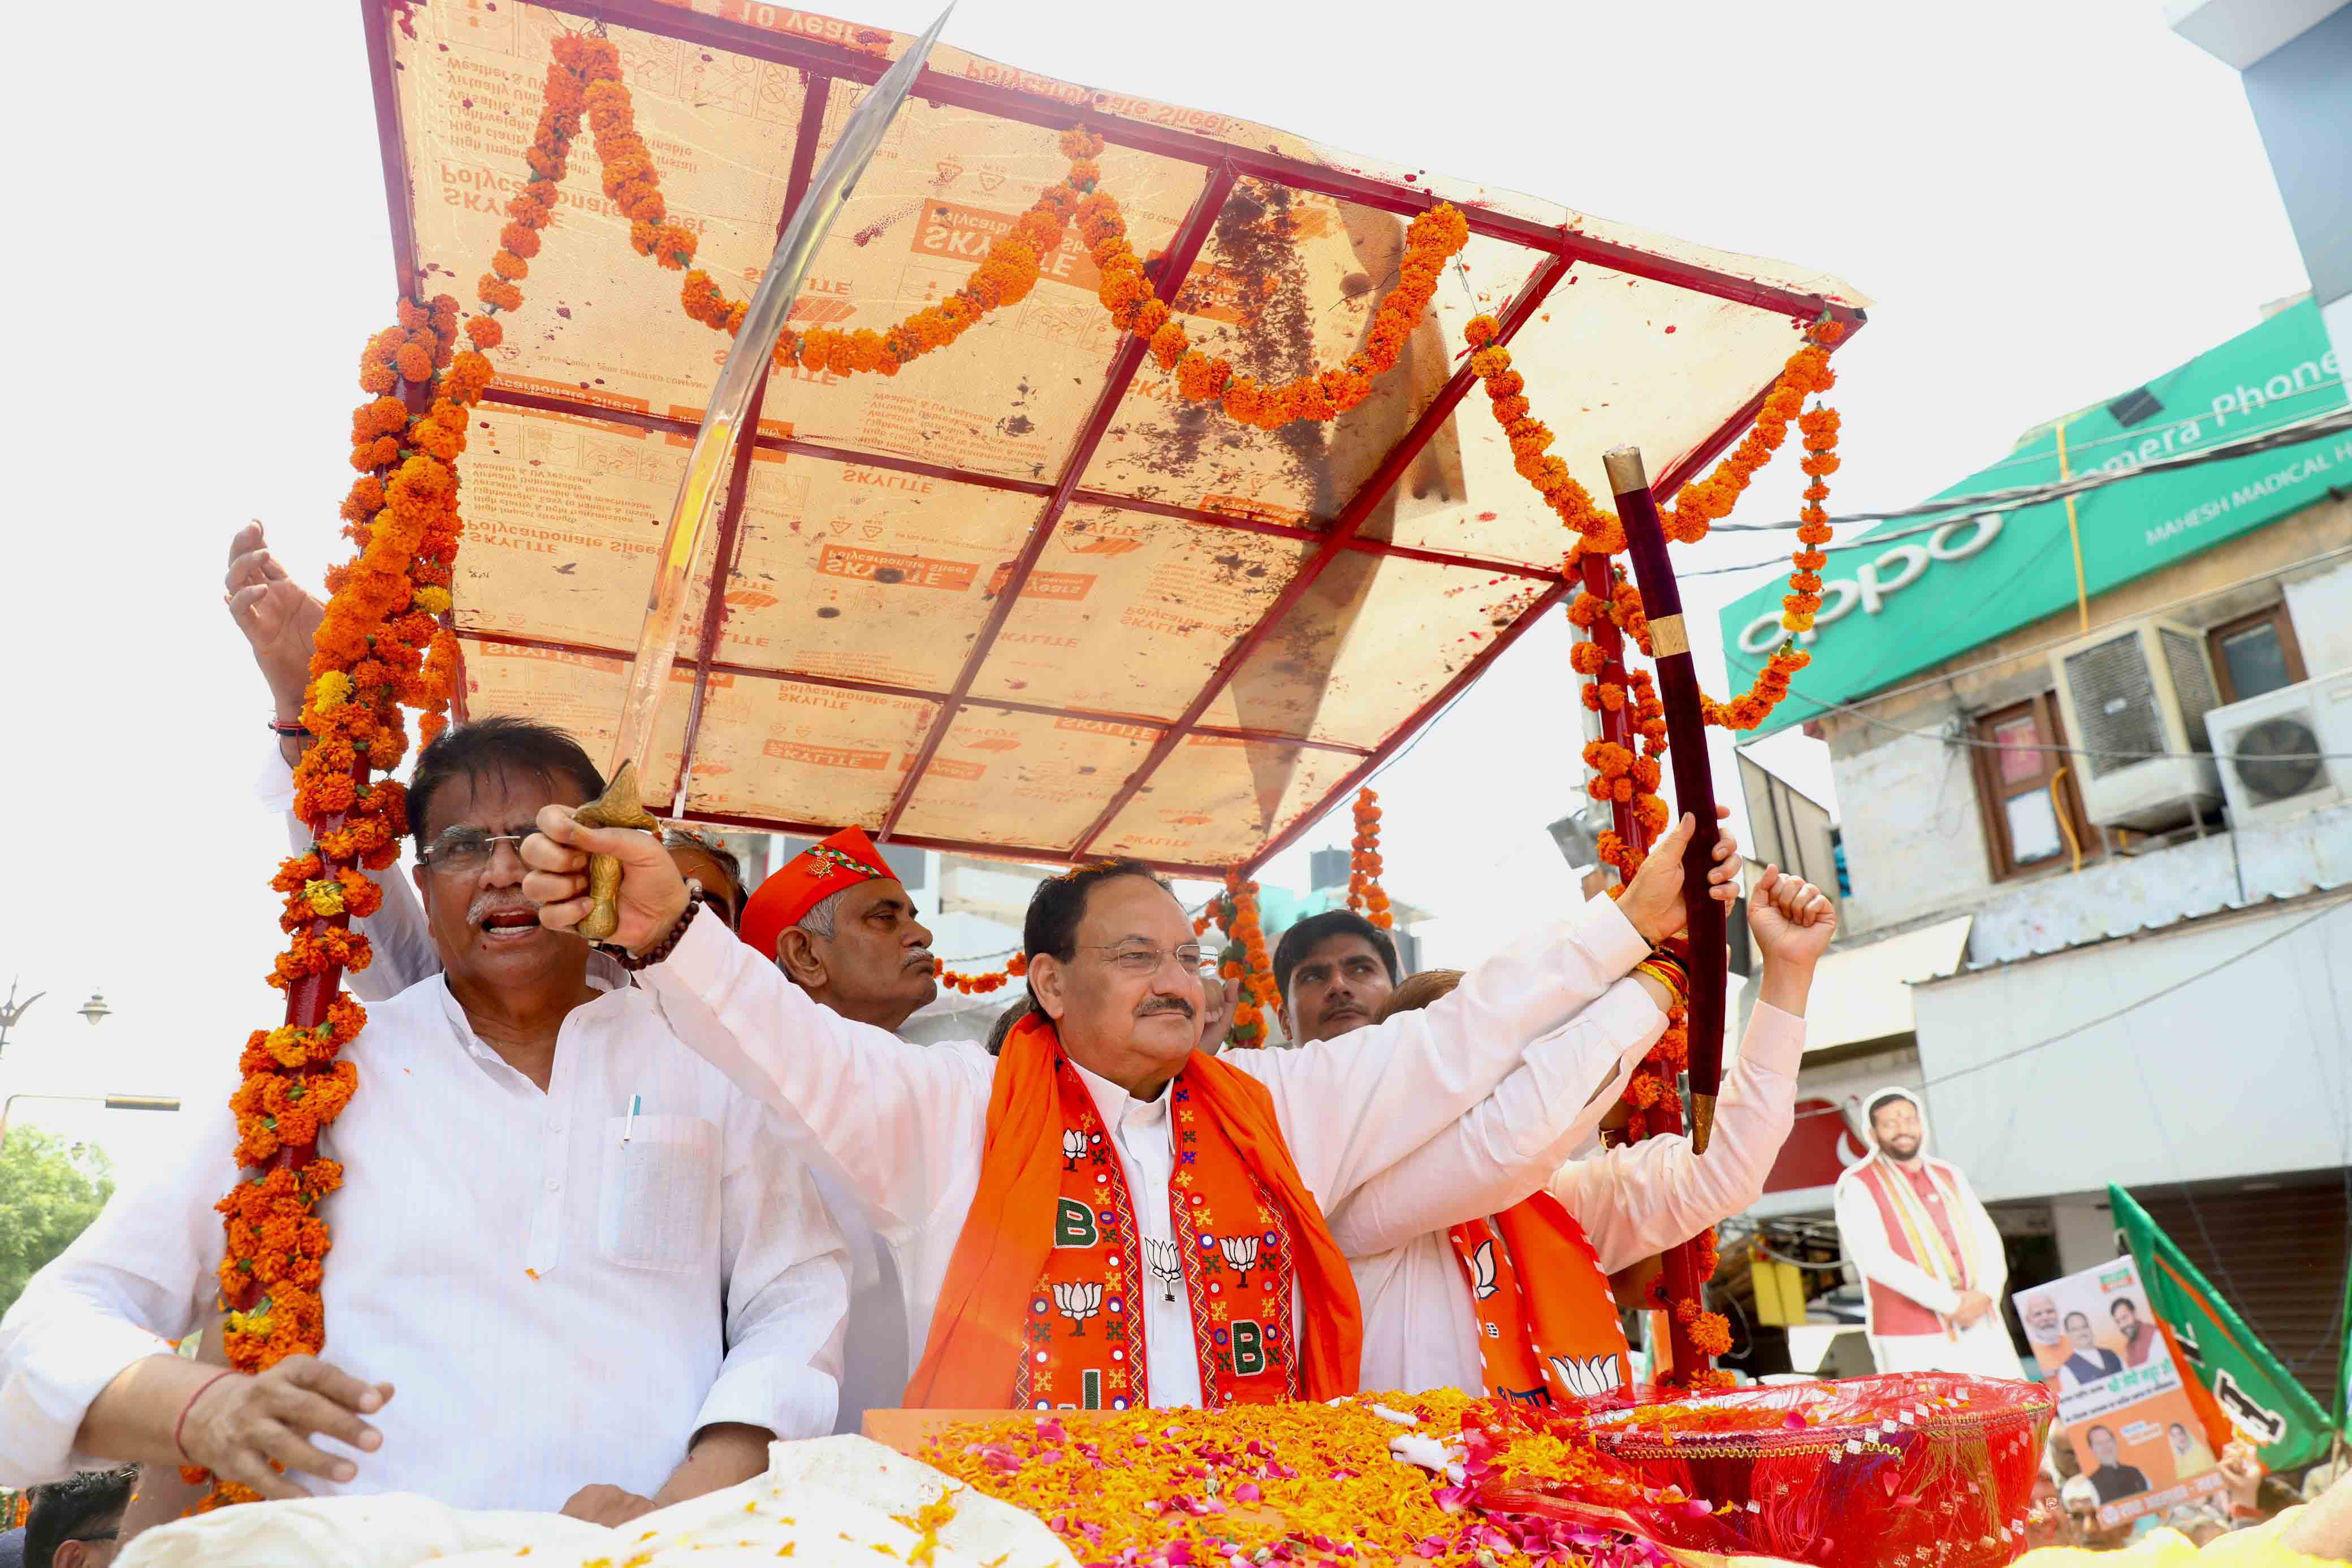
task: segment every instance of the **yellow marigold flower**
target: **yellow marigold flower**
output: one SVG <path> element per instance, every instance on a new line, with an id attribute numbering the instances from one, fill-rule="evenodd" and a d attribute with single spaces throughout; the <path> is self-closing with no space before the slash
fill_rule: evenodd
<path id="1" fill-rule="evenodd" d="M 451 594 L 445 587 L 426 586 L 416 590 L 413 597 L 414 607 L 424 613 L 437 615 L 448 612 L 452 603 Z"/>
<path id="2" fill-rule="evenodd" d="M 322 917 L 336 915 L 343 911 L 342 891 L 339 883 L 331 880 L 315 880 L 306 883 L 303 891 L 304 899 L 314 913 Z"/>
<path id="3" fill-rule="evenodd" d="M 350 698 L 354 688 L 349 674 L 340 672 L 330 672 L 318 677 L 313 684 L 313 704 L 320 712 L 331 711 Z"/>

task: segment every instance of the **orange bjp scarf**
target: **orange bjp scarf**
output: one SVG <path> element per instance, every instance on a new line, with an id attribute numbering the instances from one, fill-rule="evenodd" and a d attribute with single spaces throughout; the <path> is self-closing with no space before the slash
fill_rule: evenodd
<path id="1" fill-rule="evenodd" d="M 1085 1087 L 1065 1056 L 1053 1021 L 1040 1011 L 1022 1020 L 1005 1042 L 993 1078 L 979 1186 L 951 1258 L 921 1361 L 904 1396 L 908 1408 L 1126 1407 L 1145 1403 L 1142 1292 L 1188 1292 L 1205 1405 L 1331 1399 L 1358 1390 L 1362 1313 L 1351 1274 L 1289 1152 L 1266 1087 L 1254 1078 L 1196 1051 L 1169 1086 L 1179 1175 L 1169 1196 L 1176 1257 L 1146 1259 L 1136 1243 L 1132 1204 L 1158 1195 L 1130 1195 Z"/>

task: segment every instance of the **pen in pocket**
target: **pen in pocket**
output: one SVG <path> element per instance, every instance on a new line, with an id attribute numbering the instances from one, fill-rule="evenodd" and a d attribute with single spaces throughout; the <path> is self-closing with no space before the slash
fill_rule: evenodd
<path id="1" fill-rule="evenodd" d="M 633 1094 L 630 1100 L 621 1143 L 625 1145 L 630 1142 L 633 1132 L 635 1118 L 641 1109 L 641 1095 Z"/>

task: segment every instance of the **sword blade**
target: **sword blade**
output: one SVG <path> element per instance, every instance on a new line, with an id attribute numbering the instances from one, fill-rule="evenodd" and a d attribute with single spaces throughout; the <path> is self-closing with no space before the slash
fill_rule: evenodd
<path id="1" fill-rule="evenodd" d="M 631 758 L 649 758 L 683 624 L 688 575 L 719 502 L 749 407 L 813 259 L 878 147 L 953 8 L 952 3 L 865 95 L 786 225 L 709 397 L 665 530 L 608 761 L 608 775 Z M 681 809 L 688 782 L 683 766 L 673 792 L 672 815 Z M 719 593 L 725 563 L 716 563 L 710 591 Z"/>

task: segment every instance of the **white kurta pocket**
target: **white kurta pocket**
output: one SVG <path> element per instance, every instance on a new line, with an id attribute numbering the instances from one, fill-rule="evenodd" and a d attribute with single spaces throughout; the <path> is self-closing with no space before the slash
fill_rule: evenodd
<path id="1" fill-rule="evenodd" d="M 682 1272 L 716 1254 L 720 1207 L 719 1129 L 709 1121 L 685 1114 L 642 1114 L 607 1117 L 599 1200 L 598 1247 L 604 1260 L 626 1267 Z"/>

